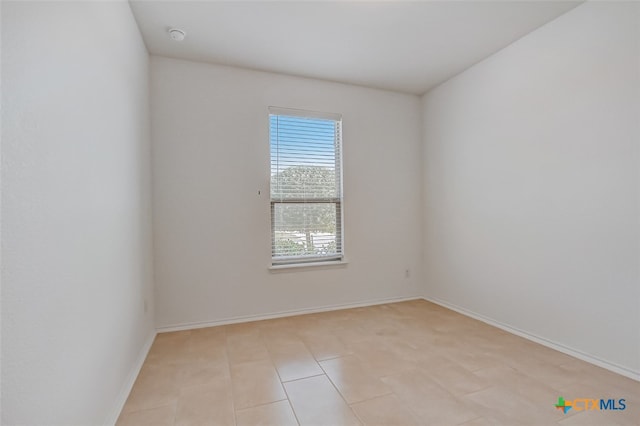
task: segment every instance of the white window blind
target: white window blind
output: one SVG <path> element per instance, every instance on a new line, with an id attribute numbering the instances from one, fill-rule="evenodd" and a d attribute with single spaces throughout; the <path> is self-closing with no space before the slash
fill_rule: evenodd
<path id="1" fill-rule="evenodd" d="M 341 143 L 341 119 L 340 115 L 276 108 L 270 108 L 271 202 L 272 265 L 277 265 L 306 262 L 316 262 L 342 259 L 343 253 Z"/>

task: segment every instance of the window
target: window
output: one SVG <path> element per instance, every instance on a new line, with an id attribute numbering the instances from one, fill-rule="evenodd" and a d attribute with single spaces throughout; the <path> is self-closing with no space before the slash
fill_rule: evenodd
<path id="1" fill-rule="evenodd" d="M 276 108 L 270 108 L 270 136 L 271 180 L 270 185 L 272 252 L 272 264 L 276 265 L 341 260 L 343 255 L 342 196 L 341 143 L 341 115 Z"/>

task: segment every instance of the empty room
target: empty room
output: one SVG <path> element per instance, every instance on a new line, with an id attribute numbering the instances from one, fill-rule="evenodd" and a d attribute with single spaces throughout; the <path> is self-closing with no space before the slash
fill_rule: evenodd
<path id="1" fill-rule="evenodd" d="M 640 3 L 615 1 L 181 1 L 1 1 L 1 425 L 387 425 L 640 425 Z"/>

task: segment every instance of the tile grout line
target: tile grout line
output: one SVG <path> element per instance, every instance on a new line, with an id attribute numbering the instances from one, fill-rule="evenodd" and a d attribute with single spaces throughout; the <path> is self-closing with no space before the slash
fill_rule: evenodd
<path id="1" fill-rule="evenodd" d="M 309 375 L 311 376 L 301 377 L 285 381 L 281 381 L 281 382 L 284 386 L 285 383 L 291 383 L 316 377 L 324 376 L 327 375 L 323 372 L 324 373 Z"/>
<path id="2" fill-rule="evenodd" d="M 235 392 L 233 382 L 233 376 L 231 366 L 231 364 L 228 347 L 229 348 L 227 336 L 227 329 L 226 325 L 222 325 L 222 329 L 224 336 L 224 342 L 227 368 L 229 375 L 231 387 L 231 402 L 234 421 L 234 425 L 237 425 L 237 416 L 235 404 Z"/>
<path id="3" fill-rule="evenodd" d="M 294 408 L 290 398 L 287 391 L 286 386 L 284 386 L 284 383 L 281 383 L 284 390 L 284 392 L 286 396 L 286 400 L 288 401 L 289 407 L 290 407 L 298 424 L 299 425 L 301 424 L 295 409 Z"/>

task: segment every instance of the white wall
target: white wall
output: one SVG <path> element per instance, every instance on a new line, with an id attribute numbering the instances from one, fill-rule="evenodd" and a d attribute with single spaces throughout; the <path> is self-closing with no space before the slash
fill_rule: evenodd
<path id="1" fill-rule="evenodd" d="M 2 2 L 2 257 L 2 424 L 98 424 L 111 419 L 126 388 L 126 380 L 150 336 L 154 335 L 151 307 L 153 302 L 150 225 L 150 168 L 148 102 L 148 57 L 127 2 Z M 144 314 L 144 298 L 148 299 L 150 311 Z"/>
<path id="2" fill-rule="evenodd" d="M 581 352 L 636 374 L 640 373 L 640 209 L 639 176 L 640 106 L 640 4 L 606 2 L 583 4 L 426 94 L 423 99 L 425 275 L 427 296 Z"/>
<path id="3" fill-rule="evenodd" d="M 164 327 L 297 310 L 418 295 L 421 272 L 421 165 L 420 106 L 419 97 L 359 87 L 157 57 L 151 57 L 154 198 L 154 228 L 157 326 Z M 344 198 L 346 267 L 270 272 L 269 159 L 268 106 L 274 106 L 342 113 L 344 134 Z M 405 268 L 411 269 L 411 278 L 405 278 Z"/>

